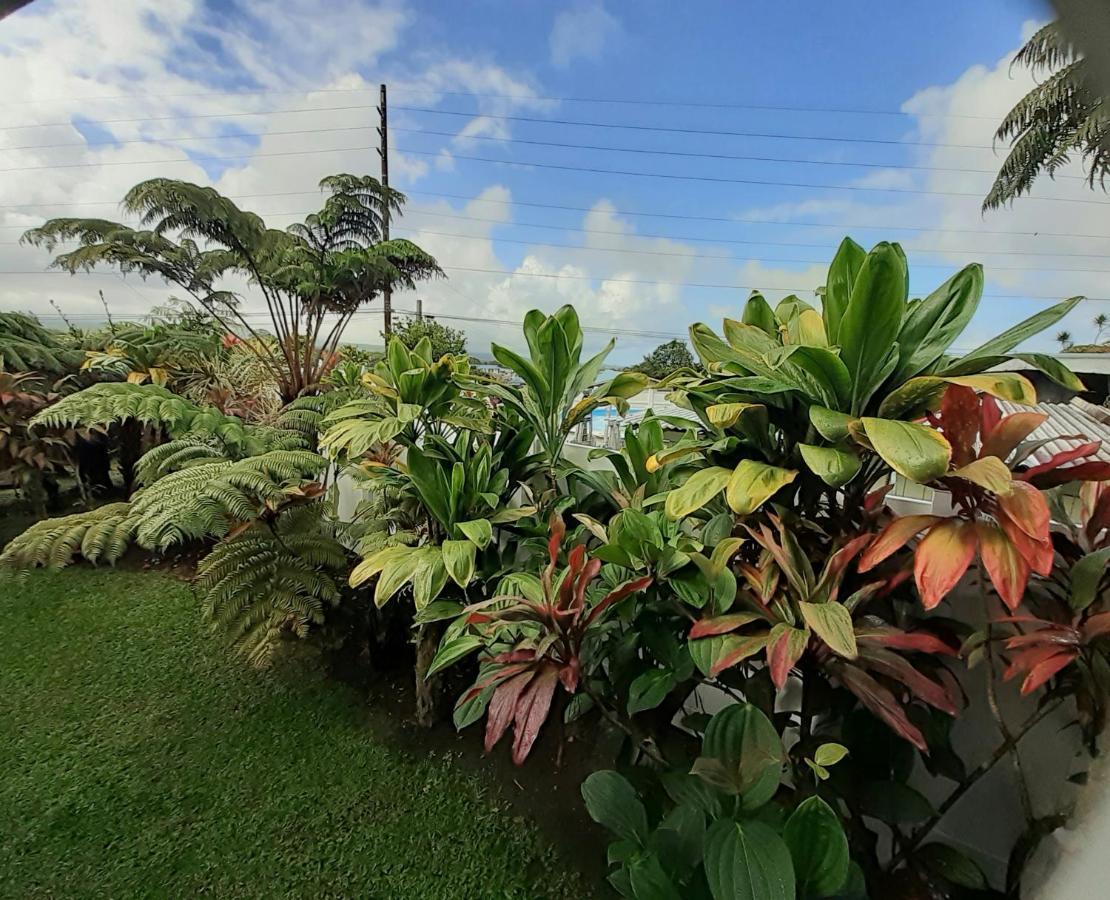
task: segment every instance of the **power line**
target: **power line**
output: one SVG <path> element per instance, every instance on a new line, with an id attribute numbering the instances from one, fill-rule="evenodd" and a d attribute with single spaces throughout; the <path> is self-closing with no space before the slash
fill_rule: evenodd
<path id="1" fill-rule="evenodd" d="M 684 175 L 586 167 L 472 156 L 452 153 L 453 159 L 583 173 L 702 182 L 720 184 L 735 184 L 813 189 L 943 196 L 964 196 L 982 199 L 983 194 L 979 192 L 941 191 L 922 189 L 850 185 L 839 185 L 757 179 L 745 179 L 695 175 Z M 1026 196 L 1025 201 L 1059 202 L 1110 207 L 1110 203 L 1088 199 Z M 398 152 L 427 156 L 439 156 L 441 151 L 424 151 L 397 147 Z"/>
<path id="2" fill-rule="evenodd" d="M 851 161 L 824 160 L 640 148 L 585 144 L 480 135 L 466 135 L 465 140 L 493 141 L 499 143 L 670 157 L 847 167 L 994 175 L 996 171 L 989 169 L 949 167 Z M 133 144 L 150 144 L 154 145 L 202 141 L 255 139 L 276 136 L 299 136 L 313 134 L 374 130 L 373 125 L 284 130 L 213 135 L 98 140 L 12 146 L 0 148 L 6 151 L 52 149 L 73 147 L 114 146 Z M 457 132 L 390 126 L 393 132 L 455 138 L 461 137 Z M 1056 175 L 1056 180 L 1087 181 L 1082 175 Z M 223 157 L 206 157 L 210 159 L 218 159 Z"/>
<path id="3" fill-rule="evenodd" d="M 428 107 L 394 106 L 395 109 L 411 112 L 472 118 L 567 126 L 601 128 L 691 135 L 820 141 L 840 143 L 861 143 L 900 146 L 915 146 L 989 150 L 994 150 L 992 146 L 969 144 L 873 138 L 852 138 L 840 136 L 786 134 L 774 132 L 755 132 L 619 123 L 558 119 L 528 116 L 436 109 Z"/>
<path id="4" fill-rule="evenodd" d="M 589 275 L 577 275 L 565 273 L 548 273 L 528 272 L 460 266 L 439 263 L 444 270 L 498 275 L 510 277 L 539 277 L 553 279 L 561 279 L 655 286 L 664 286 L 769 292 L 786 291 L 802 294 L 813 294 L 815 287 L 759 286 L 724 283 L 713 283 L 617 278 Z M 1009 294 L 985 294 L 981 295 L 983 299 L 1004 299 L 1060 301 L 1059 295 Z M 55 269 L 45 270 L 0 270 L 0 276 L 23 275 L 70 275 L 71 273 Z M 1083 296 L 1084 300 L 1104 302 L 1110 302 L 1110 297 L 1097 297 Z M 116 273 L 91 271 L 76 274 L 99 275 L 112 275 Z"/>
<path id="5" fill-rule="evenodd" d="M 523 103 L 536 102 L 588 103 L 597 104 L 630 105 L 809 113 L 846 114 L 947 119 L 951 118 L 996 121 L 996 117 L 983 115 L 948 113 L 911 113 L 901 110 L 779 105 L 634 98 L 562 97 L 528 94 L 495 93 L 441 90 L 434 88 L 390 87 L 394 93 L 415 94 L 425 96 L 453 96 L 480 99 L 500 99 Z M 153 99 L 208 97 L 369 93 L 377 90 L 376 85 L 363 88 L 314 88 L 158 93 L 147 92 L 115 95 L 74 97 L 70 96 L 40 97 L 0 103 L 1 106 L 45 104 L 62 100 L 76 100 L 82 102 Z"/>

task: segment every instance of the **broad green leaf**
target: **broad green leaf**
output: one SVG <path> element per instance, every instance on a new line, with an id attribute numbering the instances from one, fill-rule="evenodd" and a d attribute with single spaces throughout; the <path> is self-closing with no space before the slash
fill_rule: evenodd
<path id="1" fill-rule="evenodd" d="M 419 556 L 412 579 L 414 604 L 415 608 L 418 613 L 424 610 L 435 597 L 441 592 L 447 581 L 447 575 L 440 548 L 432 546 L 421 548 L 418 552 Z"/>
<path id="2" fill-rule="evenodd" d="M 830 344 L 838 345 L 841 322 L 848 305 L 857 276 L 866 256 L 864 249 L 857 243 L 846 237 L 841 243 L 829 269 L 822 299 L 822 313 L 825 323 L 825 330 Z"/>
<path id="3" fill-rule="evenodd" d="M 658 706 L 675 686 L 675 679 L 672 672 L 662 669 L 652 669 L 643 673 L 633 680 L 629 687 L 628 714 L 632 715 Z"/>
<path id="4" fill-rule="evenodd" d="M 1047 375 L 1054 381 L 1070 390 L 1078 393 L 1086 390 L 1084 383 L 1066 366 L 1054 357 L 1045 354 L 1033 353 L 1016 353 L 1013 357 L 1028 363 Z"/>
<path id="5" fill-rule="evenodd" d="M 838 891 L 847 879 L 850 860 L 848 842 L 838 815 L 822 798 L 814 796 L 803 801 L 790 816 L 783 831 L 783 838 L 789 849 L 793 863 L 798 892 L 801 897 L 827 897 Z"/>
<path id="6" fill-rule="evenodd" d="M 1092 604 L 1096 598 L 1099 585 L 1106 574 L 1108 564 L 1110 564 L 1110 546 L 1087 554 L 1073 566 L 1071 574 L 1071 590 L 1070 603 L 1075 610 L 1083 610 Z"/>
<path id="7" fill-rule="evenodd" d="M 757 821 L 735 822 L 729 819 L 720 819 L 712 826 L 707 834 L 704 861 L 706 877 L 714 900 L 795 900 L 796 892 L 794 870 L 789 849 L 781 837 L 765 824 Z"/>
<path id="8" fill-rule="evenodd" d="M 887 824 L 898 824 L 919 822 L 927 819 L 935 812 L 927 799 L 914 789 L 900 782 L 875 780 L 866 782 L 859 793 L 859 803 L 862 812 Z"/>
<path id="9" fill-rule="evenodd" d="M 924 371 L 941 357 L 964 330 L 978 308 L 983 288 L 983 267 L 977 263 L 966 266 L 907 312 L 898 337 L 900 360 L 893 377 L 894 383 L 900 383 Z"/>
<path id="10" fill-rule="evenodd" d="M 612 770 L 602 770 L 593 773 L 583 781 L 581 792 L 588 812 L 592 819 L 621 838 L 643 846 L 647 839 L 649 830 L 646 811 L 634 788 L 623 776 Z"/>
<path id="11" fill-rule="evenodd" d="M 733 704 L 715 714 L 706 729 L 702 747 L 702 757 L 719 762 L 731 780 L 735 790 L 742 795 L 744 808 L 750 810 L 756 809 L 768 802 L 778 789 L 785 757 L 781 739 L 770 720 L 757 708 L 750 704 Z"/>
<path id="12" fill-rule="evenodd" d="M 476 546 L 471 540 L 445 540 L 442 545 L 442 551 L 443 559 L 447 572 L 455 583 L 464 588 L 474 579 Z"/>
<path id="13" fill-rule="evenodd" d="M 636 900 L 673 900 L 681 895 L 667 874 L 657 856 L 649 853 L 637 857 L 628 866 L 629 883 Z"/>
<path id="14" fill-rule="evenodd" d="M 447 600 L 435 600 L 419 611 L 414 617 L 414 623 L 418 625 L 449 619 L 456 619 L 463 612 L 463 605 L 457 601 Z"/>
<path id="15" fill-rule="evenodd" d="M 684 484 L 668 493 L 665 505 L 666 516 L 671 519 L 679 519 L 703 507 L 723 490 L 733 474 L 729 469 L 721 467 L 711 467 L 699 471 L 688 478 Z"/>
<path id="16" fill-rule="evenodd" d="M 456 523 L 459 530 L 483 551 L 489 544 L 492 538 L 492 527 L 489 519 L 478 519 Z"/>
<path id="17" fill-rule="evenodd" d="M 772 336 L 777 335 L 778 327 L 774 313 L 762 295 L 753 292 L 746 303 L 742 313 L 741 321 L 745 324 L 755 326 Z"/>
<path id="18" fill-rule="evenodd" d="M 830 486 L 840 486 L 851 480 L 858 472 L 861 464 L 858 455 L 853 452 L 832 447 L 822 447 L 806 444 L 798 444 L 803 459 L 810 470 Z"/>
<path id="19" fill-rule="evenodd" d="M 812 309 L 804 309 L 788 321 L 786 339 L 788 343 L 813 347 L 828 347 L 828 342 L 825 331 L 825 325 L 821 315 Z"/>
<path id="20" fill-rule="evenodd" d="M 419 551 L 413 548 L 407 548 L 408 553 L 389 562 L 383 569 L 378 579 L 375 589 L 374 602 L 379 607 L 383 606 L 403 585 L 412 580 L 423 558 Z"/>
<path id="21" fill-rule="evenodd" d="M 762 404 L 735 402 L 712 405 L 706 408 L 706 417 L 711 425 L 724 429 L 734 425 L 742 414 L 751 409 L 766 409 Z"/>
<path id="22" fill-rule="evenodd" d="M 922 847 L 914 854 L 914 860 L 932 873 L 955 885 L 975 891 L 989 891 L 989 882 L 978 864 L 965 854 L 955 848 L 934 841 Z"/>
<path id="23" fill-rule="evenodd" d="M 981 371 L 976 364 L 979 359 L 1008 354 L 1023 342 L 1050 327 L 1069 313 L 1084 298 L 1075 297 L 1038 312 L 971 351 L 944 370 L 944 375 L 960 375 Z"/>
<path id="24" fill-rule="evenodd" d="M 349 577 L 349 583 L 351 587 L 358 587 L 374 576 L 379 574 L 386 566 L 409 553 L 412 548 L 401 546 L 393 546 L 385 548 L 374 553 L 355 566 Z"/>
<path id="25" fill-rule="evenodd" d="M 905 256 L 899 245 L 881 242 L 868 253 L 859 270 L 839 329 L 837 342 L 841 348 L 841 357 L 852 379 L 852 411 L 858 413 L 879 384 L 881 373 L 896 343 L 906 305 L 908 276 Z"/>
<path id="26" fill-rule="evenodd" d="M 817 636 L 822 640 L 837 654 L 848 659 L 854 659 L 859 655 L 851 615 L 844 606 L 836 602 L 814 603 L 801 602 L 799 606 L 804 619 Z"/>
<path id="27" fill-rule="evenodd" d="M 896 419 L 918 417 L 928 410 L 934 410 L 939 404 L 948 384 L 962 385 L 998 398 L 1025 405 L 1034 405 L 1037 401 L 1035 387 L 1021 374 L 996 372 L 963 376 L 922 376 L 911 379 L 884 398 L 878 410 L 880 417 Z"/>
<path id="28" fill-rule="evenodd" d="M 814 756 L 814 761 L 818 764 L 824 766 L 832 766 L 839 762 L 847 756 L 849 752 L 847 748 L 838 743 L 832 742 L 828 742 L 819 746 Z"/>
<path id="29" fill-rule="evenodd" d="M 497 686 L 495 683 L 485 688 L 477 695 L 465 700 L 466 694 L 461 696 L 453 711 L 452 719 L 456 730 L 460 731 L 479 720 L 486 711 L 493 693 Z"/>
<path id="30" fill-rule="evenodd" d="M 505 597 L 520 596 L 537 603 L 543 602 L 544 596 L 542 584 L 539 578 L 532 573 L 514 572 L 503 577 L 498 584 L 496 595 Z"/>
<path id="31" fill-rule="evenodd" d="M 508 508 L 502 509 L 490 516 L 489 521 L 493 524 L 508 524 L 532 515 L 536 513 L 536 507 L 532 506 L 521 506 L 523 507 Z"/>
<path id="32" fill-rule="evenodd" d="M 739 515 L 747 515 L 753 512 L 781 488 L 795 480 L 797 471 L 776 467 L 752 460 L 742 460 L 728 478 L 726 492 L 726 499 L 731 509 Z"/>
<path id="33" fill-rule="evenodd" d="M 484 641 L 475 635 L 466 634 L 451 638 L 448 634 L 440 645 L 433 659 L 425 676 L 426 680 L 473 652 L 485 646 Z"/>
<path id="34" fill-rule="evenodd" d="M 974 460 L 970 463 L 951 472 L 949 476 L 963 479 L 978 485 L 993 493 L 1004 496 L 1010 494 L 1013 489 L 1013 480 L 1011 472 L 1003 462 L 997 456 L 987 456 Z"/>
<path id="35" fill-rule="evenodd" d="M 706 575 L 711 579 L 717 578 L 740 547 L 745 542 L 745 538 L 735 537 L 727 537 L 720 541 L 713 549 L 709 562 L 709 570 Z"/>
<path id="36" fill-rule="evenodd" d="M 820 435 L 829 441 L 838 443 L 848 438 L 850 434 L 849 425 L 858 419 L 850 415 L 820 406 L 811 406 L 809 413 L 811 423 Z"/>
<path id="37" fill-rule="evenodd" d="M 606 528 L 602 523 L 587 515 L 583 514 L 574 514 L 573 517 L 580 523 L 595 537 L 604 544 L 609 543 L 609 536 Z"/>
<path id="38" fill-rule="evenodd" d="M 939 432 L 929 427 L 914 423 L 874 418 L 863 418 L 861 422 L 866 436 L 879 456 L 898 473 L 918 483 L 925 483 L 941 476 L 947 472 L 952 452 L 951 446 Z"/>

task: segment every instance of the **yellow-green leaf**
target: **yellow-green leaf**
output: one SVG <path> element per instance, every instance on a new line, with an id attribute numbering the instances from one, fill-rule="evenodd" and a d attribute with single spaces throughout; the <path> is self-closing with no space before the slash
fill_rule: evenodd
<path id="1" fill-rule="evenodd" d="M 996 494 L 1004 496 L 1009 495 L 1013 489 L 1013 483 L 1012 474 L 1005 464 L 997 456 L 985 456 L 949 473 L 951 477 L 958 477 L 976 484 Z"/>
<path id="2" fill-rule="evenodd" d="M 826 336 L 824 322 L 821 314 L 812 309 L 804 309 L 788 321 L 787 326 L 787 343 L 815 347 L 828 347 L 828 341 Z"/>
<path id="3" fill-rule="evenodd" d="M 388 562 L 381 572 L 375 590 L 374 600 L 377 607 L 382 607 L 401 587 L 412 579 L 421 560 L 421 555 L 418 549 L 405 547 L 406 553 Z"/>
<path id="4" fill-rule="evenodd" d="M 684 484 L 668 493 L 665 503 L 666 515 L 672 519 L 679 519 L 699 509 L 705 505 L 724 489 L 732 474 L 726 467 L 712 467 L 695 472 Z"/>
<path id="5" fill-rule="evenodd" d="M 879 415 L 884 418 L 901 418 L 923 414 L 927 410 L 935 409 L 939 403 L 946 387 L 950 384 L 961 385 L 1001 399 L 1025 405 L 1036 405 L 1036 390 L 1030 381 L 1019 373 L 1001 372 L 989 372 L 980 374 L 963 376 L 920 376 L 909 380 L 886 397 L 879 408 Z"/>
<path id="6" fill-rule="evenodd" d="M 444 564 L 449 575 L 459 586 L 465 588 L 474 577 L 476 546 L 471 540 L 445 540 L 442 545 L 442 553 Z"/>
<path id="7" fill-rule="evenodd" d="M 752 460 L 742 460 L 727 480 L 726 499 L 731 509 L 739 515 L 746 515 L 755 511 L 770 497 L 780 489 L 794 480 L 797 475 L 796 471 L 773 466 Z"/>
<path id="8" fill-rule="evenodd" d="M 799 444 L 799 448 L 804 461 L 811 471 L 818 475 L 825 483 L 834 486 L 841 486 L 853 478 L 860 468 L 860 460 L 854 452 L 831 447 L 822 447 L 806 444 Z"/>
<path id="9" fill-rule="evenodd" d="M 810 419 L 811 423 L 820 435 L 829 441 L 838 442 L 845 440 L 849 435 L 849 427 L 852 422 L 859 421 L 852 416 L 820 406 L 810 406 Z"/>
<path id="10" fill-rule="evenodd" d="M 492 527 L 489 519 L 476 519 L 457 523 L 460 531 L 475 544 L 481 549 L 485 549 L 490 543 L 492 536 Z"/>
<path id="11" fill-rule="evenodd" d="M 358 587 L 362 584 L 382 571 L 386 565 L 408 552 L 410 548 L 402 546 L 391 546 L 378 551 L 366 558 L 353 569 L 349 577 L 349 583 L 351 587 Z"/>
<path id="12" fill-rule="evenodd" d="M 763 408 L 761 404 L 735 402 L 710 405 L 706 410 L 706 416 L 711 425 L 721 428 L 731 427 L 740 417 L 746 411 L 753 408 Z"/>
<path id="13" fill-rule="evenodd" d="M 862 418 L 862 425 L 866 436 L 879 456 L 898 473 L 918 483 L 925 483 L 944 475 L 947 471 L 953 450 L 947 440 L 937 431 L 921 424 L 875 418 Z"/>
<path id="14" fill-rule="evenodd" d="M 848 659 L 854 659 L 859 655 L 851 615 L 845 607 L 836 602 L 816 603 L 803 602 L 799 604 L 803 618 L 817 636 L 837 654 Z"/>

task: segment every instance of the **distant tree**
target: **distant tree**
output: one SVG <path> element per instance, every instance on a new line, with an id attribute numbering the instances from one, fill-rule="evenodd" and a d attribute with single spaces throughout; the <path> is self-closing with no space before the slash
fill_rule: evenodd
<path id="1" fill-rule="evenodd" d="M 465 332 L 444 325 L 432 318 L 400 318 L 394 328 L 393 334 L 400 339 L 405 346 L 411 350 L 425 336 L 431 341 L 433 358 L 437 359 L 446 354 L 457 355 L 466 353 L 466 336 Z"/>
<path id="2" fill-rule="evenodd" d="M 997 129 L 994 139 L 1010 143 L 1011 149 L 983 203 L 983 209 L 999 208 L 1030 190 L 1035 179 L 1043 173 L 1052 176 L 1078 154 L 1087 167 L 1087 179 L 1091 187 L 1103 183 L 1110 169 L 1110 117 L 1099 92 L 1091 83 L 1087 64 L 1063 33 L 1058 23 L 1051 23 L 1037 31 L 1015 57 L 1014 64 L 1026 67 L 1037 77 L 1046 76 L 1014 106 Z"/>
<path id="3" fill-rule="evenodd" d="M 1070 332 L 1066 330 L 1062 330 L 1056 334 L 1055 339 L 1061 346 L 1061 349 L 1065 351 L 1071 347 L 1073 343 L 1073 338 Z"/>
<path id="4" fill-rule="evenodd" d="M 627 370 L 631 371 L 640 372 L 652 378 L 661 379 L 682 368 L 696 368 L 696 363 L 684 341 L 676 339 L 659 345 L 644 357 L 642 361 Z"/>
<path id="5" fill-rule="evenodd" d="M 1093 323 L 1097 329 L 1095 343 L 1101 343 L 1103 334 L 1110 326 L 1110 316 L 1104 313 L 1100 313 L 1093 318 Z"/>

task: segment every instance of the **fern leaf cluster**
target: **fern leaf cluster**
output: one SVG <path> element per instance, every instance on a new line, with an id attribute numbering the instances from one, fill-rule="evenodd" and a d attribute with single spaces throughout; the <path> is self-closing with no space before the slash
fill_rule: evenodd
<path id="1" fill-rule="evenodd" d="M 0 554 L 0 565 L 18 569 L 42 567 L 57 569 L 64 567 L 80 556 L 93 563 L 115 564 L 135 538 L 138 522 L 129 502 L 118 502 L 66 516 L 43 520 L 33 525 L 9 543 Z"/>
<path id="2" fill-rule="evenodd" d="M 81 359 L 81 354 L 62 345 L 55 334 L 46 329 L 32 316 L 11 312 L 0 312 L 0 368 L 13 372 L 30 371 L 60 375 L 77 368 Z"/>
<path id="3" fill-rule="evenodd" d="M 345 568 L 347 556 L 320 504 L 283 511 L 274 523 L 256 522 L 244 532 L 218 544 L 199 566 L 197 586 L 203 597 L 204 616 L 214 630 L 224 633 L 239 653 L 256 665 L 266 665 L 284 635 L 305 636 L 312 625 L 322 623 L 327 606 L 337 604 L 341 595 L 333 574 Z"/>
<path id="4" fill-rule="evenodd" d="M 279 450 L 237 461 L 217 460 L 197 463 L 166 475 L 141 491 L 133 498 L 133 511 L 138 520 L 137 541 L 146 548 L 160 550 L 189 540 L 224 537 L 234 523 L 249 521 L 259 517 L 267 508 L 274 509 L 305 481 L 317 475 L 328 465 L 323 458 L 307 451 L 283 451 Z"/>

